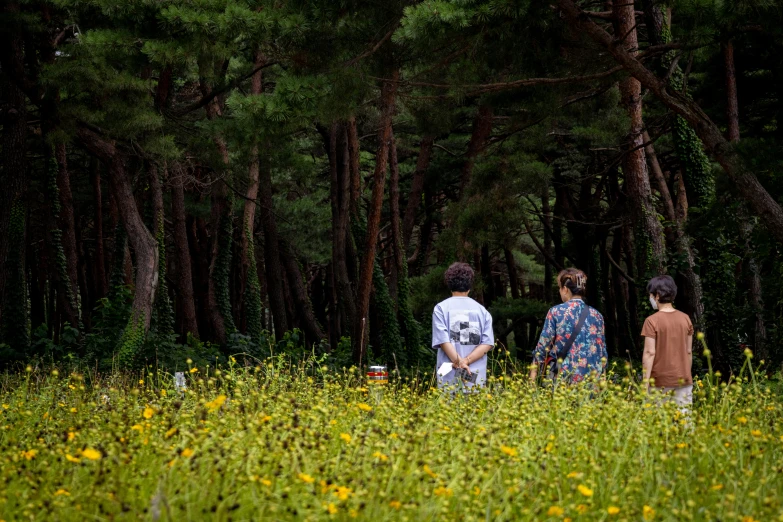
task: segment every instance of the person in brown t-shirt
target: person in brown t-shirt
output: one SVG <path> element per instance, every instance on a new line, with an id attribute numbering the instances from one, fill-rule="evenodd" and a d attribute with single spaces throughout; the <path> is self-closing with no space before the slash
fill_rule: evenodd
<path id="1" fill-rule="evenodd" d="M 693 326 L 688 315 L 676 310 L 672 303 L 677 294 L 677 287 L 671 276 L 659 276 L 652 279 L 647 286 L 652 307 L 658 311 L 645 320 L 641 335 L 645 337 L 643 364 L 648 393 L 651 384 L 664 392 L 673 392 L 675 402 L 682 407 L 690 406 L 692 402 L 692 377 L 691 373 L 692 357 Z"/>

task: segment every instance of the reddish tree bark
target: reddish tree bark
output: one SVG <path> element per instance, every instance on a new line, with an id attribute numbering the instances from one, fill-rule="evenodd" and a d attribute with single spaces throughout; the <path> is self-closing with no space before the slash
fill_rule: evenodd
<path id="1" fill-rule="evenodd" d="M 61 297 L 61 304 L 64 317 L 72 327 L 79 328 L 80 323 L 79 314 L 79 289 L 78 266 L 78 255 L 74 215 L 73 199 L 68 169 L 66 148 L 64 143 L 57 143 L 54 148 L 54 152 L 57 165 L 57 184 L 60 202 L 60 212 L 58 217 L 58 224 L 62 234 L 62 245 L 66 263 L 66 268 L 70 290 L 70 297 L 63 287 L 59 293 Z"/>
<path id="2" fill-rule="evenodd" d="M 727 95 L 727 118 L 728 124 L 727 137 L 730 142 L 738 142 L 740 138 L 739 121 L 739 115 L 734 54 L 733 41 L 730 39 L 722 44 L 722 48 L 724 61 L 726 89 Z"/>
<path id="3" fill-rule="evenodd" d="M 178 306 L 181 316 L 181 332 L 184 339 L 189 331 L 195 338 L 199 338 L 199 333 L 193 286 L 190 249 L 187 231 L 184 188 L 184 172 L 179 168 L 170 178 L 171 186 L 171 202 L 172 232 L 174 239 L 174 248 L 177 278 L 176 279 Z"/>
<path id="4" fill-rule="evenodd" d="M 644 252 L 645 258 L 639 260 L 645 262 L 649 271 L 657 275 L 666 273 L 666 255 L 662 229 L 652 201 L 652 196 L 644 149 L 641 87 L 641 83 L 632 75 L 621 81 L 619 86 L 622 104 L 628 113 L 631 125 L 623 161 L 623 172 L 625 176 L 626 191 L 635 220 L 645 238 L 649 243 L 649 251 Z M 617 44 L 625 48 L 632 55 L 636 54 L 638 46 L 635 13 L 633 2 L 614 2 L 613 7 L 615 34 L 624 36 L 625 40 Z"/>
<path id="5" fill-rule="evenodd" d="M 434 136 L 425 136 L 421 141 L 417 161 L 416 168 L 413 174 L 412 183 L 404 216 L 402 229 L 403 233 L 403 244 L 406 251 L 409 246 L 417 215 L 421 202 L 423 191 L 426 172 L 430 164 L 434 142 Z"/>
<path id="6" fill-rule="evenodd" d="M 461 174 L 459 192 L 460 198 L 471 183 L 472 172 L 476 157 L 483 151 L 490 136 L 492 130 L 493 110 L 491 106 L 487 105 L 479 105 L 473 124 L 472 133 Z"/>
<path id="7" fill-rule="evenodd" d="M 383 83 L 381 90 L 381 114 L 378 149 L 376 155 L 372 194 L 368 213 L 366 239 L 360 266 L 360 274 L 357 293 L 357 311 L 354 321 L 352 338 L 354 359 L 360 366 L 365 360 L 366 347 L 367 323 L 372 285 L 372 275 L 374 266 L 383 199 L 385 180 L 395 101 L 396 88 L 399 72 L 395 70 L 390 81 Z"/>

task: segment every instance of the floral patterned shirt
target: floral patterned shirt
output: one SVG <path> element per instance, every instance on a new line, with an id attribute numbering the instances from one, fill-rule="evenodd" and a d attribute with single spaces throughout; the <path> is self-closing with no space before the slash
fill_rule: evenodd
<path id="1" fill-rule="evenodd" d="M 592 372 L 602 373 L 606 366 L 607 356 L 604 320 L 602 316 L 597 310 L 591 308 L 582 328 L 564 360 L 561 369 L 562 375 L 571 375 L 571 381 L 576 382 L 582 380 Z M 533 354 L 535 364 L 542 364 L 548 355 L 555 357 L 573 331 L 578 321 L 583 308 L 586 304 L 581 299 L 573 299 L 565 303 L 552 307 L 548 312 L 541 335 Z"/>

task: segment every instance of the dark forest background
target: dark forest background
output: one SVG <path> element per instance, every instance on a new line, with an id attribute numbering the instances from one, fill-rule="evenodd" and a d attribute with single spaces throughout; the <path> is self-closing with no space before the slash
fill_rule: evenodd
<path id="1" fill-rule="evenodd" d="M 604 314 L 611 357 L 640 359 L 640 324 L 651 311 L 644 288 L 650 276 L 669 272 L 681 288 L 676 304 L 704 334 L 717 366 L 725 372 L 742 363 L 746 346 L 773 370 L 783 361 L 783 185 L 780 116 L 783 105 L 783 4 L 770 0 L 552 0 L 383 0 L 84 0 L 4 1 L 0 13 L 0 93 L 2 136 L 0 186 L 0 363 L 7 366 L 34 359 L 129 367 L 152 362 L 169 367 L 236 354 L 327 353 L 338 363 L 378 361 L 401 367 L 430 367 L 429 336 L 431 306 L 447 295 L 442 272 L 455 259 L 470 262 L 478 272 L 474 296 L 494 314 L 496 337 L 523 361 L 528 360 L 547 308 L 558 299 L 554 277 L 560 268 L 576 265 L 589 275 L 589 302 Z"/>

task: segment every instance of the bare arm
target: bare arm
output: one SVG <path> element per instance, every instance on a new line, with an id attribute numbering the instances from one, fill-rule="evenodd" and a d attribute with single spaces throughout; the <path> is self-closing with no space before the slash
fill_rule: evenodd
<path id="1" fill-rule="evenodd" d="M 642 363 L 644 371 L 644 381 L 646 384 L 648 393 L 650 388 L 650 382 L 649 382 L 656 352 L 656 338 L 645 337 L 644 348 Z"/>
<path id="2" fill-rule="evenodd" d="M 477 346 L 469 355 L 464 358 L 460 359 L 457 366 L 466 370 L 470 373 L 469 365 L 476 362 L 478 360 L 491 350 L 494 347 L 491 345 L 483 344 Z"/>
<path id="3" fill-rule="evenodd" d="M 451 342 L 441 343 L 440 347 L 451 361 L 454 365 L 458 365 L 460 359 L 456 349 Z"/>
<path id="4" fill-rule="evenodd" d="M 687 360 L 688 375 L 692 375 L 692 362 L 693 340 L 693 336 L 689 335 L 687 338 L 686 345 L 687 353 L 689 357 Z"/>

